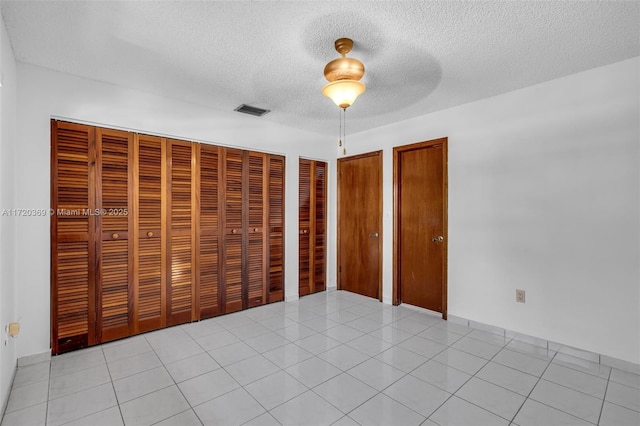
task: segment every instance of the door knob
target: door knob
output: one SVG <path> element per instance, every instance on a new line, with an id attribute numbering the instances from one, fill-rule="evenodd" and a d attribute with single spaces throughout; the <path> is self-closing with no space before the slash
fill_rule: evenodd
<path id="1" fill-rule="evenodd" d="M 371 238 L 378 238 L 379 236 L 378 232 L 373 232 L 375 233 L 370 233 L 369 236 Z"/>
<path id="2" fill-rule="evenodd" d="M 440 236 L 432 238 L 433 243 L 434 242 L 438 242 L 439 243 L 443 242 L 444 239 L 443 236 Z"/>

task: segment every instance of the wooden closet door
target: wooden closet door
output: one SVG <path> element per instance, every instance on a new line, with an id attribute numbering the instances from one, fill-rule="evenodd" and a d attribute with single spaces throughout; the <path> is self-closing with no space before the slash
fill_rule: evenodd
<path id="1" fill-rule="evenodd" d="M 95 153 L 94 149 L 95 131 L 94 127 L 55 121 L 51 120 L 51 155 L 51 196 L 53 213 L 51 217 L 51 312 L 52 335 L 51 344 L 53 355 L 96 344 L 95 325 L 95 244 L 94 233 L 96 216 L 87 213 L 95 209 L 94 186 L 95 188 Z"/>
<path id="2" fill-rule="evenodd" d="M 267 264 L 266 257 L 267 251 L 265 233 L 268 205 L 267 201 L 268 189 L 268 179 L 265 178 L 267 154 L 252 152 L 247 152 L 248 169 L 248 197 L 247 203 L 248 217 L 246 265 L 247 283 L 247 307 L 259 306 L 267 302 Z"/>
<path id="3" fill-rule="evenodd" d="M 222 307 L 221 303 L 222 295 L 221 283 L 219 275 L 220 264 L 219 253 L 219 183 L 220 179 L 219 154 L 219 147 L 207 145 L 200 145 L 200 170 L 199 187 L 200 206 L 199 249 L 199 319 L 205 319 L 220 314 Z"/>
<path id="4" fill-rule="evenodd" d="M 194 212 L 192 202 L 194 188 L 192 180 L 193 164 L 193 145 L 189 142 L 168 140 L 169 174 L 168 190 L 169 198 L 168 217 L 167 256 L 168 260 L 167 271 L 167 326 L 192 321 L 192 315 L 195 280 L 194 272 L 195 242 L 192 237 Z"/>
<path id="5" fill-rule="evenodd" d="M 269 268 L 268 266 L 269 279 L 268 283 L 269 287 L 268 302 L 284 301 L 284 187 L 284 180 L 285 158 L 281 156 L 269 155 L 269 202 L 268 206 L 269 210 L 269 215 L 268 219 L 269 227 L 269 239 L 268 250 Z"/>
<path id="6" fill-rule="evenodd" d="M 319 161 L 301 159 L 299 177 L 299 296 L 326 290 L 326 178 L 327 164 Z"/>
<path id="7" fill-rule="evenodd" d="M 144 135 L 136 135 L 134 156 L 136 167 L 134 178 L 136 182 L 134 192 L 136 196 L 134 208 L 134 256 L 134 332 L 139 333 L 164 327 L 166 323 L 166 273 L 166 258 L 163 254 L 166 249 L 166 196 L 166 139 L 157 137 Z"/>
<path id="8" fill-rule="evenodd" d="M 314 206 L 313 231 L 313 292 L 325 291 L 326 287 L 326 232 L 327 210 L 327 162 L 316 161 L 314 164 L 314 196 L 313 200 Z"/>
<path id="9" fill-rule="evenodd" d="M 311 252 L 312 248 L 311 229 L 312 203 L 311 195 L 312 181 L 312 160 L 299 159 L 299 164 L 299 262 L 299 296 L 304 296 L 311 293 L 311 279 L 312 273 Z"/>
<path id="10" fill-rule="evenodd" d="M 98 304 L 97 309 L 97 330 L 99 342 L 104 342 L 128 336 L 132 333 L 133 299 L 133 233 L 133 214 L 129 214 L 132 206 L 132 192 L 129 187 L 132 180 L 133 172 L 130 165 L 133 154 L 133 134 L 128 132 L 98 128 L 96 132 L 97 174 L 96 200 L 97 208 L 97 250 L 99 254 L 97 269 L 98 274 L 97 285 Z"/>
<path id="11" fill-rule="evenodd" d="M 224 149 L 224 209 L 223 213 L 224 257 L 222 261 L 222 268 L 224 279 L 224 306 L 227 313 L 244 309 L 243 298 L 243 231 L 244 227 L 243 212 L 243 151 L 236 149 Z"/>

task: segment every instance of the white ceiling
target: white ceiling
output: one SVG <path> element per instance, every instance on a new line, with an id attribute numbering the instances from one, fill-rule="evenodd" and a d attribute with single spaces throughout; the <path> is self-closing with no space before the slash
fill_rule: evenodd
<path id="1" fill-rule="evenodd" d="M 121 1 L 0 1 L 0 6 L 16 59 L 55 70 L 230 111 L 242 103 L 269 109 L 273 112 L 255 120 L 268 120 L 329 135 L 336 135 L 339 108 L 321 94 L 324 64 L 338 56 L 332 44 L 339 37 L 353 38 L 355 46 L 349 55 L 365 63 L 367 91 L 346 111 L 349 134 L 491 96 L 640 55 L 640 1 L 509 1 L 487 2 L 421 1 L 374 2 L 370 1 Z"/>

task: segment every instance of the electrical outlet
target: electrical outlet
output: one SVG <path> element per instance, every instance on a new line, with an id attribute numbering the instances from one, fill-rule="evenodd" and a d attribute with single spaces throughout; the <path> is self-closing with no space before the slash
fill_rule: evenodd
<path id="1" fill-rule="evenodd" d="M 525 290 L 516 289 L 516 302 L 523 303 L 525 303 Z"/>

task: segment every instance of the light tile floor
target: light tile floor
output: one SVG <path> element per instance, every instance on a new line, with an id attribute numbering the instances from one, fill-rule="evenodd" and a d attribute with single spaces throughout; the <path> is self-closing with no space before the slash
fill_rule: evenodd
<path id="1" fill-rule="evenodd" d="M 52 361 L 23 367 L 18 369 L 2 425 L 202 425 L 476 425 L 640 425 L 640 375 L 571 357 L 497 335 L 449 323 L 427 313 L 407 307 L 393 307 L 365 297 L 342 291 L 331 291 L 302 298 L 295 302 L 272 304 L 200 322 L 178 326 L 54 357 Z"/>

